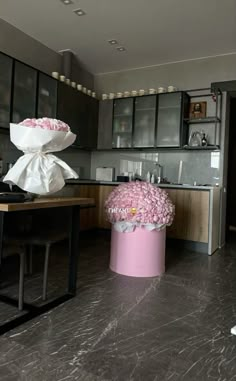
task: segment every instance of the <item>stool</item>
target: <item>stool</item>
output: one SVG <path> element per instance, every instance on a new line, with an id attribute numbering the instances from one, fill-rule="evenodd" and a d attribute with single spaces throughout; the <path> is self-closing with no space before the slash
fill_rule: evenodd
<path id="1" fill-rule="evenodd" d="M 18 245 L 22 245 L 30 248 L 30 252 L 29 261 L 30 261 L 29 268 L 29 272 L 32 273 L 32 266 L 33 246 L 45 246 L 44 270 L 43 273 L 43 293 L 42 297 L 44 302 L 47 298 L 47 293 L 48 271 L 48 267 L 51 245 L 64 240 L 68 238 L 67 232 L 49 231 L 42 231 L 38 233 L 33 233 L 27 234 L 23 236 L 7 236 L 6 241 L 12 244 Z"/>

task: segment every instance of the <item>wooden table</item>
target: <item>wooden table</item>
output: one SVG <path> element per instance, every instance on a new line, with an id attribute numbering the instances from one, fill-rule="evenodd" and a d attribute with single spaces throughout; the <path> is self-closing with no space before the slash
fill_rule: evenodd
<path id="1" fill-rule="evenodd" d="M 40 315 L 63 303 L 76 295 L 77 268 L 77 264 L 79 253 L 79 233 L 80 207 L 94 207 L 94 200 L 91 198 L 67 197 L 53 198 L 54 197 L 47 198 L 41 197 L 43 198 L 38 198 L 33 201 L 18 203 L 8 203 L 0 204 L 0 264 L 1 264 L 4 227 L 4 218 L 6 213 L 25 211 L 30 211 L 42 209 L 66 207 L 70 209 L 70 223 L 69 238 L 70 242 L 69 249 L 69 264 L 68 287 L 67 293 L 43 305 L 38 307 L 24 303 L 24 308 L 27 312 L 23 315 L 16 318 L 0 326 L 0 335 L 30 320 L 35 317 Z M 0 296 L 0 301 L 12 305 L 17 306 L 17 301 L 4 296 Z"/>

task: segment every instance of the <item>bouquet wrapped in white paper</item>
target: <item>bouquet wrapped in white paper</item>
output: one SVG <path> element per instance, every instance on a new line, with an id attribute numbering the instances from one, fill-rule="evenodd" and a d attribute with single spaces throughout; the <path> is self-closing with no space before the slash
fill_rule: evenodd
<path id="1" fill-rule="evenodd" d="M 10 139 L 15 146 L 20 150 L 24 152 L 24 155 L 20 157 L 12 168 L 8 172 L 3 181 L 9 184 L 14 184 L 26 191 L 41 195 L 51 194 L 60 190 L 65 184 L 65 179 L 72 178 L 78 178 L 77 173 L 73 170 L 63 161 L 51 153 L 61 151 L 70 146 L 76 140 L 76 135 L 71 132 L 69 126 L 65 123 L 56 119 L 44 118 L 39 119 L 27 119 L 19 124 L 10 124 Z"/>

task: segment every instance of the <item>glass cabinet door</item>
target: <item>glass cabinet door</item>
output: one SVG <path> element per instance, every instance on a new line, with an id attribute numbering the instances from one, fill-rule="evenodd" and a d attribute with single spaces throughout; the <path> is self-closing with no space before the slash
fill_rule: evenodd
<path id="1" fill-rule="evenodd" d="M 57 81 L 54 79 L 42 73 L 39 73 L 38 99 L 38 103 L 37 116 L 38 118 L 47 117 L 52 118 L 56 118 L 57 108 Z"/>
<path id="2" fill-rule="evenodd" d="M 10 119 L 11 99 L 11 94 L 12 74 L 12 70 L 13 60 L 9 57 L 5 55 L 0 53 L 0 127 L 7 128 L 9 128 Z"/>
<path id="3" fill-rule="evenodd" d="M 180 145 L 181 128 L 182 118 L 182 92 L 177 92 L 172 94 L 162 94 L 158 96 L 158 108 L 157 131 L 156 146 L 161 147 L 179 147 Z"/>
<path id="4" fill-rule="evenodd" d="M 12 119 L 14 123 L 18 123 L 27 118 L 34 118 L 36 114 L 36 98 L 37 76 L 37 71 L 28 66 L 16 61 L 15 64 L 14 86 L 13 103 L 13 110 Z"/>
<path id="5" fill-rule="evenodd" d="M 135 101 L 135 111 L 134 134 L 134 138 L 133 143 L 134 147 L 155 147 L 155 137 L 156 115 L 156 99 L 157 99 L 156 95 L 151 96 L 137 97 Z"/>
<path id="6" fill-rule="evenodd" d="M 113 143 L 112 141 L 113 148 L 128 148 L 132 147 L 133 122 L 133 110 L 134 98 L 124 98 L 122 99 L 118 99 L 114 101 L 113 127 Z"/>

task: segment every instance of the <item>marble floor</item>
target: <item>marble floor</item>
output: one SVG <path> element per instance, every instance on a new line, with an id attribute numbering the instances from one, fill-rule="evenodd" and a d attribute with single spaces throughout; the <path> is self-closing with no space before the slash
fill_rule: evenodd
<path id="1" fill-rule="evenodd" d="M 122 276 L 111 272 L 108 268 L 109 258 L 109 237 L 101 233 L 97 235 L 93 234 L 82 239 L 81 255 L 78 273 L 78 292 L 76 297 L 48 313 L 0 337 L 0 381 L 75 381 L 168 381 L 202 381 L 206 380 L 229 381 L 236 380 L 236 336 L 230 335 L 230 328 L 236 324 L 236 240 L 232 240 L 224 249 L 211 257 L 204 255 L 172 248 L 167 248 L 167 272 L 160 278 L 139 279 Z M 52 255 L 49 274 L 50 298 L 55 293 L 61 291 L 66 284 L 62 282 L 66 274 L 66 258 L 62 253 L 61 247 L 57 247 Z M 33 277 L 27 279 L 27 299 L 40 301 L 41 285 L 40 262 Z M 6 278 L 7 270 L 2 275 L 1 292 L 15 293 L 15 287 Z M 4 305 L 0 305 L 0 319 L 17 312 Z"/>

